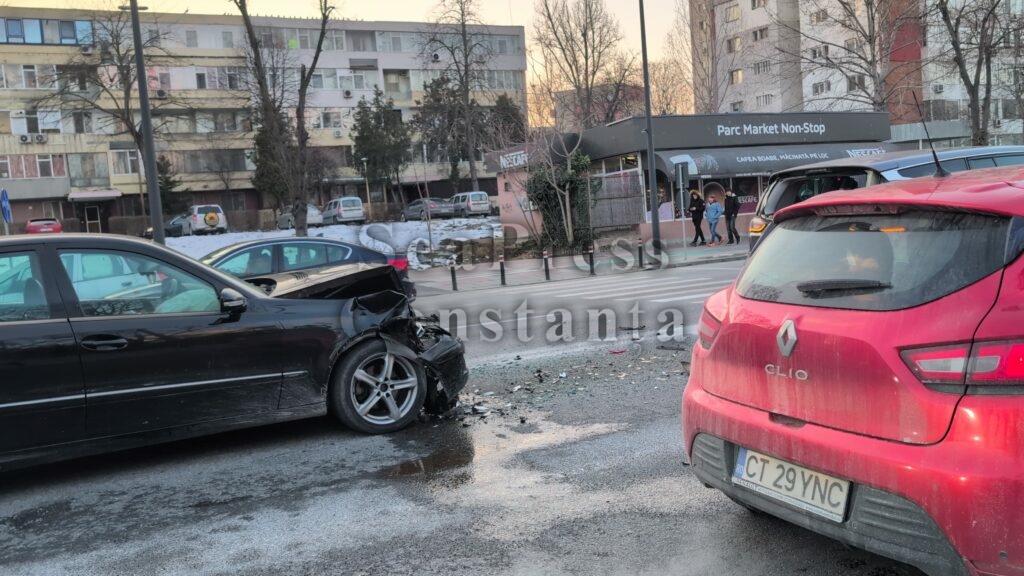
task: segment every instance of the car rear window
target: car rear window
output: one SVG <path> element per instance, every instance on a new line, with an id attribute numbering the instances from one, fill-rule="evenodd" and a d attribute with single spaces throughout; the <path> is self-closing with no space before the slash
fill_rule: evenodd
<path id="1" fill-rule="evenodd" d="M 353 199 L 342 199 L 342 206 L 348 208 L 359 207 L 363 206 L 361 200 L 352 198 Z"/>
<path id="2" fill-rule="evenodd" d="M 897 214 L 858 214 L 839 216 L 806 216 L 784 221 L 763 239 L 737 282 L 737 291 L 742 297 L 755 300 L 829 308 L 887 311 L 905 309 L 930 302 L 960 290 L 996 271 L 1007 263 L 1010 228 L 1010 218 L 945 211 L 915 210 Z"/>
<path id="3" fill-rule="evenodd" d="M 485 193 L 475 193 L 470 195 L 471 202 L 472 201 L 487 201 L 488 199 L 487 194 Z"/>
<path id="4" fill-rule="evenodd" d="M 776 181 L 765 194 L 760 213 L 769 217 L 779 210 L 826 192 L 848 189 L 855 189 L 865 187 L 867 180 L 867 170 L 849 172 L 802 176 L 786 178 Z"/>
<path id="5" fill-rule="evenodd" d="M 926 163 L 898 170 L 898 174 L 906 178 L 913 178 L 930 176 L 934 174 L 936 170 L 934 162 L 928 162 Z M 967 160 L 963 158 L 945 160 L 940 162 L 944 170 L 948 172 L 956 172 L 968 170 Z"/>
<path id="6" fill-rule="evenodd" d="M 217 213 L 222 213 L 221 207 L 216 205 L 205 205 L 197 207 L 197 213 L 204 214 L 212 212 Z"/>

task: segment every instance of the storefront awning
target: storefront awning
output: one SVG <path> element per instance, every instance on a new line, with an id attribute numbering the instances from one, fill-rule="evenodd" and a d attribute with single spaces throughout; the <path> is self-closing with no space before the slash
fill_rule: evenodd
<path id="1" fill-rule="evenodd" d="M 715 178 L 766 175 L 785 169 L 818 162 L 843 158 L 858 158 L 886 152 L 905 149 L 907 145 L 884 142 L 859 142 L 855 143 L 828 143 L 803 145 L 757 146 L 737 148 L 716 148 L 681 150 L 662 150 L 657 152 L 659 163 L 666 174 L 674 174 L 674 165 L 684 163 L 689 164 L 689 177 L 694 178 Z"/>
<path id="2" fill-rule="evenodd" d="M 82 190 L 70 192 L 67 197 L 69 201 L 73 202 L 94 201 L 109 201 L 122 197 L 122 192 L 115 189 L 105 189 L 103 190 Z"/>

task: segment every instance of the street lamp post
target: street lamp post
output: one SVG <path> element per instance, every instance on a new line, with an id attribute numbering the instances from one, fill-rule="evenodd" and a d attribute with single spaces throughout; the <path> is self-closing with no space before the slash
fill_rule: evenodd
<path id="1" fill-rule="evenodd" d="M 649 202 L 651 209 L 651 222 L 653 251 L 655 256 L 661 256 L 660 226 L 658 208 L 658 192 L 654 142 L 651 114 L 651 96 L 647 50 L 644 5 L 644 0 L 639 0 L 644 86 L 647 146 L 649 198 Z"/>
<path id="2" fill-rule="evenodd" d="M 129 10 L 131 14 L 134 47 L 143 143 L 143 154 L 144 170 L 146 177 L 146 190 L 149 196 L 150 212 L 153 240 L 161 245 L 165 242 L 162 210 L 160 192 L 157 181 L 157 173 L 151 113 L 149 102 L 148 87 L 148 79 L 145 66 L 139 11 L 147 8 L 138 6 L 138 0 L 131 0 L 128 6 L 120 6 L 119 10 Z"/>
<path id="3" fill-rule="evenodd" d="M 366 186 L 367 202 L 369 214 L 369 218 L 372 219 L 373 217 L 372 199 L 370 193 L 370 189 L 368 175 L 368 171 L 367 166 L 368 158 L 364 157 L 361 160 L 363 164 L 364 168 L 364 181 Z"/>

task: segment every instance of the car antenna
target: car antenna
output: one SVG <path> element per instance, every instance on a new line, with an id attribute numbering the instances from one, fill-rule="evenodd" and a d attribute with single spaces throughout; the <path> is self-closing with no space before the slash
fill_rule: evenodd
<path id="1" fill-rule="evenodd" d="M 911 91 L 913 96 L 929 145 L 935 165 L 936 170 L 933 176 L 939 178 L 949 176 L 949 173 L 941 165 L 928 130 L 926 122 L 918 99 L 915 91 Z"/>

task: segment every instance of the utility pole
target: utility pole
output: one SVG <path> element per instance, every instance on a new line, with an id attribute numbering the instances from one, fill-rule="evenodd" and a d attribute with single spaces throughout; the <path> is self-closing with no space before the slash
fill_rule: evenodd
<path id="1" fill-rule="evenodd" d="M 649 202 L 651 209 L 651 223 L 653 248 L 655 256 L 660 256 L 661 250 L 657 178 L 651 111 L 652 107 L 646 37 L 644 6 L 643 0 L 639 0 L 644 86 L 647 146 L 648 170 L 648 183 L 650 187 Z"/>

